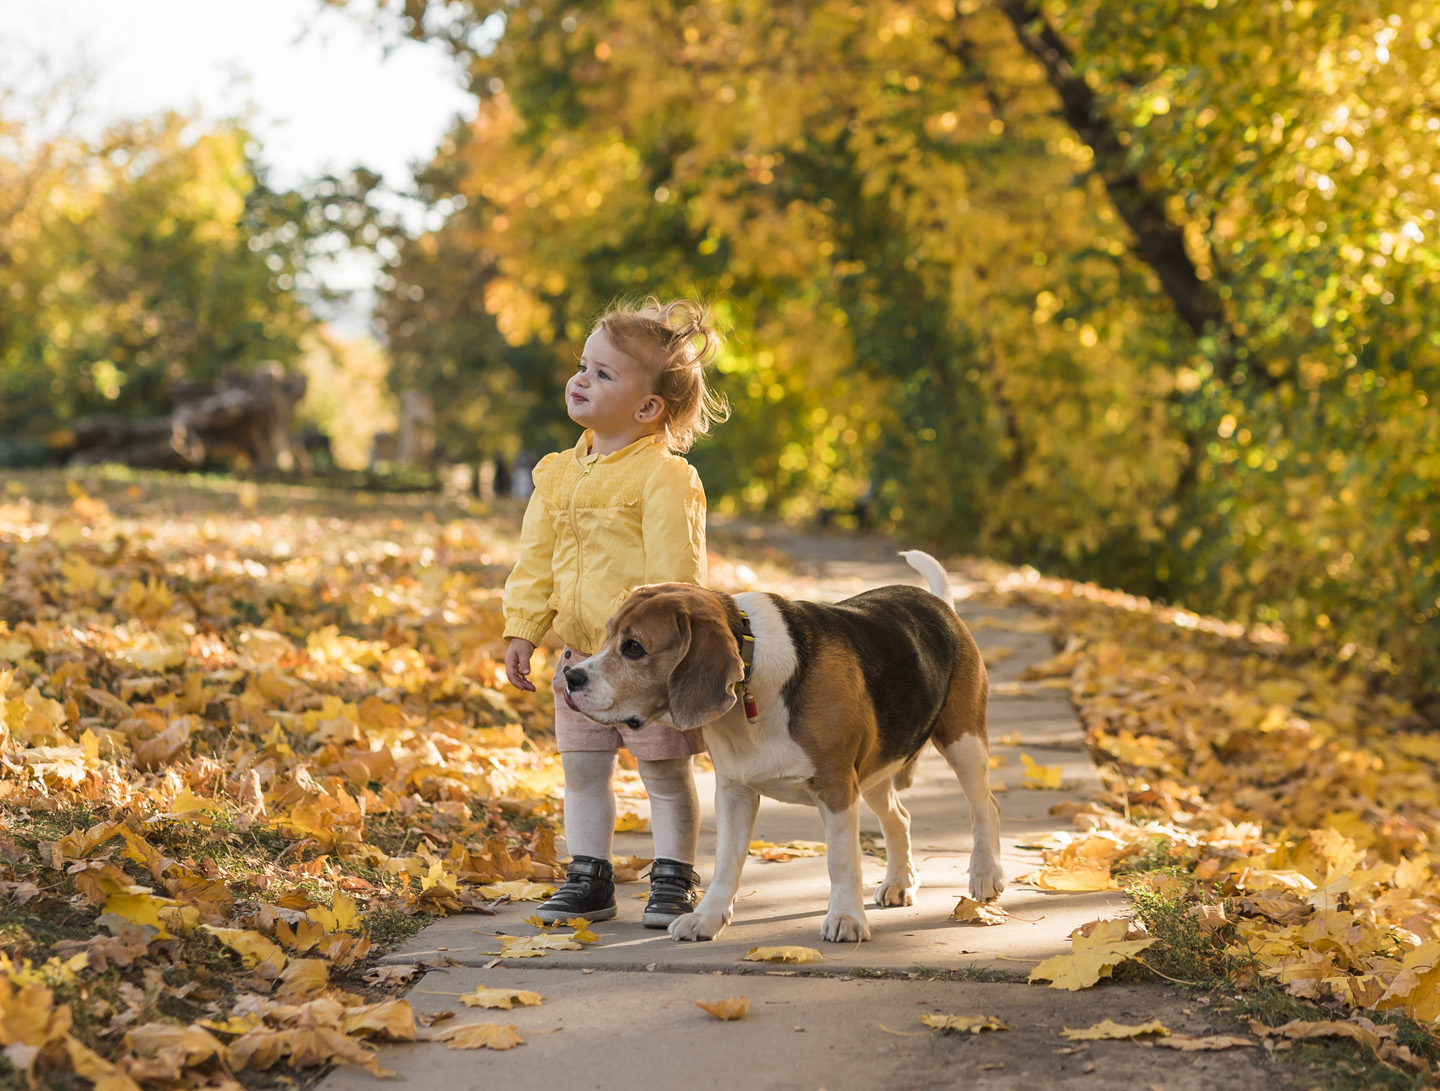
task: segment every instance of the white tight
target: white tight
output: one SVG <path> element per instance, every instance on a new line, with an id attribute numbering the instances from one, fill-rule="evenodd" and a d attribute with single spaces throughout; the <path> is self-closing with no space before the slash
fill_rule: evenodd
<path id="1" fill-rule="evenodd" d="M 564 812 L 566 845 L 571 854 L 611 859 L 617 806 L 613 786 L 617 751 L 573 751 L 562 753 L 565 788 Z M 699 819 L 698 797 L 694 783 L 692 759 L 638 760 L 639 774 L 650 800 L 655 856 L 694 865 L 698 847 Z"/>

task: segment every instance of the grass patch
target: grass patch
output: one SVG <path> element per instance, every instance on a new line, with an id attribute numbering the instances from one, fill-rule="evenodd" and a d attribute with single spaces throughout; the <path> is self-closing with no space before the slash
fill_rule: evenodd
<path id="1" fill-rule="evenodd" d="M 1289 994 L 1268 979 L 1257 976 L 1252 965 L 1223 951 L 1231 929 L 1208 930 L 1189 910 L 1203 901 L 1171 897 L 1139 882 L 1128 891 L 1138 917 L 1158 942 L 1135 961 L 1116 968 L 1116 980 L 1140 979 L 1147 970 L 1173 984 L 1205 994 L 1212 1014 L 1247 1024 L 1252 1019 L 1274 1028 L 1292 1021 L 1346 1020 L 1351 1014 L 1340 1005 L 1319 1003 Z M 1295 1041 L 1288 1054 L 1296 1063 L 1312 1065 L 1323 1073 L 1325 1091 L 1409 1091 L 1437 1086 L 1432 1076 L 1387 1064 L 1362 1045 L 1347 1039 L 1314 1039 Z M 1440 1034 L 1399 1011 L 1369 1012 L 1362 1014 L 1376 1024 L 1396 1027 L 1395 1041 L 1432 1063 L 1440 1062 Z"/>

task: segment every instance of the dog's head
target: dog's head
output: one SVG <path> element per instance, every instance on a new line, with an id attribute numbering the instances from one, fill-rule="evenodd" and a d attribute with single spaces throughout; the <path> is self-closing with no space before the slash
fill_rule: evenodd
<path id="1" fill-rule="evenodd" d="M 726 596 L 687 584 L 671 583 L 644 586 L 632 592 L 608 624 L 606 643 L 598 653 L 565 671 L 570 706 L 598 723 L 636 728 L 650 722 L 666 723 L 682 730 L 693 730 L 725 713 L 735 704 L 734 684 L 743 678 L 744 668 L 732 630 Z"/>

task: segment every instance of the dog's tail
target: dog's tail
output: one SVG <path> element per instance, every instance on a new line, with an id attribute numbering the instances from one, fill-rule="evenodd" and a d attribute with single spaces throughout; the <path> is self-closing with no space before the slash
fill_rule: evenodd
<path id="1" fill-rule="evenodd" d="M 954 608 L 954 599 L 953 590 L 947 574 L 942 565 L 932 556 L 920 550 L 907 550 L 900 553 L 907 563 L 925 577 L 931 592 Z"/>

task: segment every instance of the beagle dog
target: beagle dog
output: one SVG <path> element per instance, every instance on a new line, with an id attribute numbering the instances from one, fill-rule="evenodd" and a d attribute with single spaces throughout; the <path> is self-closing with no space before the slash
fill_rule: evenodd
<path id="1" fill-rule="evenodd" d="M 668 931 L 678 940 L 713 940 L 730 920 L 761 797 L 817 806 L 824 822 L 831 889 L 821 939 L 849 943 L 870 938 L 862 894 L 859 799 L 863 799 L 881 822 L 888 857 L 886 875 L 874 893 L 877 907 L 912 905 L 920 882 L 912 860 L 908 814 L 896 794 L 910 785 L 920 750 L 932 741 L 953 769 L 970 806 L 973 839 L 968 890 L 977 901 L 991 900 L 1005 888 L 999 858 L 999 809 L 989 789 L 986 670 L 975 641 L 953 608 L 950 584 L 942 566 L 925 552 L 907 551 L 901 555 L 928 580 L 930 591 L 905 585 L 882 586 L 832 605 L 790 600 L 763 592 L 728 594 L 674 582 L 635 589 L 612 619 L 601 651 L 565 671 L 568 703 L 595 721 L 620 727 L 662 722 L 686 731 L 703 729 L 716 774 L 717 845 L 713 880 L 695 912 L 676 918 Z"/>

